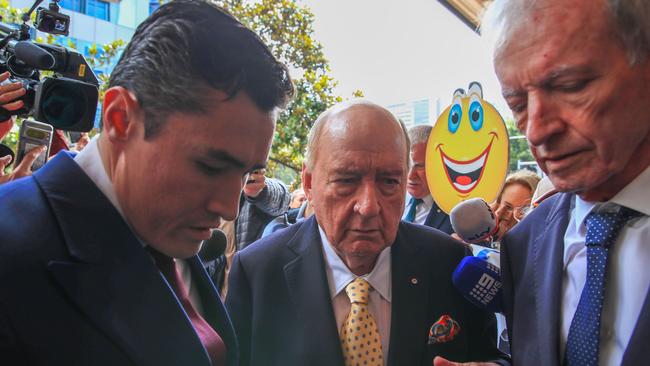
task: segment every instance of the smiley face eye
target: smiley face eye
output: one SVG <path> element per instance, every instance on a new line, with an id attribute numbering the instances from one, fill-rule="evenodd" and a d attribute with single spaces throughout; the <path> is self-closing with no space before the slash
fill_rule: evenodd
<path id="1" fill-rule="evenodd" d="M 448 122 L 448 128 L 451 133 L 455 133 L 458 130 L 462 116 L 462 110 L 460 105 L 458 104 L 454 104 L 451 109 L 449 113 Z"/>
<path id="2" fill-rule="evenodd" d="M 483 115 L 484 115 L 482 106 L 479 101 L 473 101 L 470 106 L 469 111 L 470 123 L 474 131 L 477 131 L 481 129 L 483 125 Z"/>

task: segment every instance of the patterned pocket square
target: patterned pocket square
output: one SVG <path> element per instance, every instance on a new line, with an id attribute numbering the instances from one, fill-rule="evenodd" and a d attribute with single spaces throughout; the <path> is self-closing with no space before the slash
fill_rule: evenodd
<path id="1" fill-rule="evenodd" d="M 452 341 L 461 330 L 460 325 L 448 315 L 443 315 L 432 325 L 430 329 L 429 334 L 428 344 L 432 345 L 433 344 L 443 343 L 447 342 Z"/>

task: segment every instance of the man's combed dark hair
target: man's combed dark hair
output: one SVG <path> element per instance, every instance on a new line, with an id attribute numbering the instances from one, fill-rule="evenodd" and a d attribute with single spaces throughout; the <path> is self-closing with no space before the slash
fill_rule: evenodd
<path id="1" fill-rule="evenodd" d="M 285 105 L 293 94 L 294 90 L 287 68 L 274 57 L 268 48 L 256 34 L 218 6 L 206 0 L 174 0 L 162 6 L 138 26 L 132 39 L 124 51 L 110 78 L 109 87 L 121 86 L 133 92 L 145 113 L 145 135 L 150 138 L 159 130 L 169 114 L 174 112 L 193 113 L 203 113 L 214 99 L 208 99 L 206 91 L 213 89 L 221 90 L 231 98 L 241 91 L 245 92 L 260 109 L 266 112 Z"/>

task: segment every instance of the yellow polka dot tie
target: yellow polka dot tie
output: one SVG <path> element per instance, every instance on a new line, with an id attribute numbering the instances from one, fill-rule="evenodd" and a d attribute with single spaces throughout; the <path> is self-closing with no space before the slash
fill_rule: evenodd
<path id="1" fill-rule="evenodd" d="M 368 308 L 368 303 L 369 285 L 367 281 L 361 278 L 357 278 L 346 286 L 345 290 L 351 302 L 351 308 L 348 316 L 343 324 L 340 335 L 343 354 L 346 366 L 383 366 L 383 359 L 380 335 L 374 319 Z"/>

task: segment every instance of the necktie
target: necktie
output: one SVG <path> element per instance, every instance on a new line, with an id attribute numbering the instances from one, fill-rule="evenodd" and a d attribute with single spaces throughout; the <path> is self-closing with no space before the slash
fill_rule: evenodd
<path id="1" fill-rule="evenodd" d="M 419 204 L 423 202 L 423 201 L 424 200 L 411 197 L 409 201 L 408 209 L 406 215 L 404 216 L 404 220 L 408 222 L 413 222 L 415 219 L 417 207 Z"/>
<path id="2" fill-rule="evenodd" d="M 345 290 L 351 302 L 351 307 L 350 312 L 343 325 L 340 335 L 343 354 L 346 366 L 362 365 L 366 366 L 383 366 L 383 359 L 380 336 L 374 319 L 368 308 L 368 303 L 369 285 L 367 281 L 361 278 L 357 278 L 346 286 Z"/>
<path id="3" fill-rule="evenodd" d="M 147 247 L 161 272 L 165 277 L 180 301 L 186 313 L 190 320 L 195 331 L 208 353 L 213 365 L 217 366 L 226 364 L 226 350 L 224 342 L 219 335 L 196 310 L 191 303 L 181 277 L 173 258 L 167 256 L 159 252 L 151 247 Z"/>
<path id="4" fill-rule="evenodd" d="M 640 215 L 640 213 L 622 206 L 618 212 L 591 212 L 586 219 L 587 232 L 585 243 L 587 250 L 587 278 L 574 316 L 571 323 L 567 340 L 565 366 L 597 366 L 599 355 L 600 321 L 604 297 L 608 250 L 615 241 L 620 230 L 628 220 Z"/>

